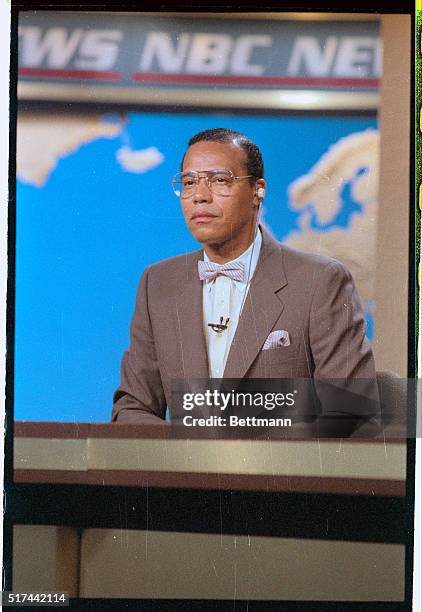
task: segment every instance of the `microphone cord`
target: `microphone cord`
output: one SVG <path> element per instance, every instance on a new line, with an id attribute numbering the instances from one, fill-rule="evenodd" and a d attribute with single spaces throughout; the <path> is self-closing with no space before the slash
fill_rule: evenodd
<path id="1" fill-rule="evenodd" d="M 245 289 L 241 305 L 239 312 L 238 321 L 240 321 L 240 319 L 246 299 L 248 292 L 251 280 L 250 278 L 250 274 L 252 263 L 254 250 L 255 248 L 257 235 L 259 230 L 259 228 L 260 206 L 258 209 L 256 222 L 255 223 L 255 228 L 253 246 L 251 255 L 249 261 L 247 280 Z"/>

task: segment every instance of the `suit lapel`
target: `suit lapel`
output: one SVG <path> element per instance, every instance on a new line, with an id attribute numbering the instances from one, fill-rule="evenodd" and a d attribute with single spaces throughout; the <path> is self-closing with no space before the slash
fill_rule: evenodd
<path id="1" fill-rule="evenodd" d="M 262 230 L 263 240 L 258 263 L 244 305 L 228 357 L 224 374 L 225 378 L 243 378 L 262 347 L 284 307 L 278 293 L 287 283 L 284 271 L 282 252 L 278 243 L 266 232 Z M 176 334 L 180 349 L 177 353 L 182 360 L 178 368 L 183 378 L 192 379 L 205 379 L 209 377 L 209 368 L 203 324 L 203 309 L 202 284 L 198 277 L 197 263 L 203 256 L 204 251 L 200 250 L 186 256 L 186 262 L 180 280 L 181 292 L 175 300 Z"/>
<path id="2" fill-rule="evenodd" d="M 203 251 L 198 251 L 187 256 L 183 276 L 180 280 L 180 286 L 184 288 L 175 301 L 176 333 L 180 349 L 176 354 L 181 355 L 181 363 L 177 365 L 182 377 L 186 379 L 203 379 L 208 378 L 208 360 L 203 325 L 203 315 L 202 284 L 199 278 L 197 268 L 197 261 L 203 257 Z"/>
<path id="3" fill-rule="evenodd" d="M 288 283 L 284 272 L 282 252 L 278 243 L 271 238 L 267 232 L 263 231 L 263 241 L 257 267 L 253 276 L 228 357 L 224 374 L 224 378 L 243 378 L 260 351 L 265 341 L 283 310 L 284 306 L 278 295 L 279 290 Z"/>

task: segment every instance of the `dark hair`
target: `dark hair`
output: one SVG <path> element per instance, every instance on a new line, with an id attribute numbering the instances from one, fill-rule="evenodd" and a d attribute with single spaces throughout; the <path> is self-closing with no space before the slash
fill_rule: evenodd
<path id="1" fill-rule="evenodd" d="M 250 180 L 251 184 L 258 178 L 263 178 L 264 174 L 264 165 L 261 153 L 257 145 L 244 135 L 234 130 L 227 128 L 212 128 L 200 132 L 193 136 L 188 143 L 188 147 L 200 142 L 205 141 L 223 143 L 230 143 L 240 147 L 245 153 L 247 174 L 253 176 Z M 183 166 L 184 156 L 181 165 Z"/>

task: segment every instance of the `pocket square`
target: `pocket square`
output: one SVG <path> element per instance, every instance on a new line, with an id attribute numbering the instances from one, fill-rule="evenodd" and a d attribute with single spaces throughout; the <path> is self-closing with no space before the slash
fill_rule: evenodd
<path id="1" fill-rule="evenodd" d="M 290 340 L 289 333 L 285 330 L 277 330 L 270 333 L 265 342 L 263 346 L 263 350 L 275 349 L 281 347 L 288 347 L 290 344 Z"/>

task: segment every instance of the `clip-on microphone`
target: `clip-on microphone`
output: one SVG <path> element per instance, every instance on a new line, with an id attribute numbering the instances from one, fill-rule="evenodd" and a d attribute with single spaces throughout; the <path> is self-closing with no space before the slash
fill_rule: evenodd
<path id="1" fill-rule="evenodd" d="M 220 323 L 218 324 L 208 323 L 208 326 L 212 328 L 215 332 L 219 334 L 226 330 L 228 328 L 228 324 L 230 320 L 230 317 L 226 318 L 226 322 L 224 324 L 223 322 L 223 318 L 221 315 L 220 319 Z"/>

